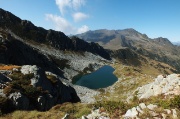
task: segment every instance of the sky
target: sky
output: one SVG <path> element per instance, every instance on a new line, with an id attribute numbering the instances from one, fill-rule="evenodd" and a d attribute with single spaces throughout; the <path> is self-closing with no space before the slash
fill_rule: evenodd
<path id="1" fill-rule="evenodd" d="M 171 42 L 176 42 L 180 41 L 180 0 L 0 0 L 0 8 L 9 11 L 22 19 L 30 20 L 34 24 L 37 26 L 43 27 L 46 29 L 52 29 L 64 32 L 66 35 L 83 33 L 89 30 L 105 29 L 114 30 L 124 29 L 128 28 L 132 28 L 144 34 L 146 34 L 151 38 L 163 37 L 168 38 Z"/>

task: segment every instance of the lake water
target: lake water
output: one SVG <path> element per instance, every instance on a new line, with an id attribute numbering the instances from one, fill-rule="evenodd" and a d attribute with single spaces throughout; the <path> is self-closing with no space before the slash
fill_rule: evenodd
<path id="1" fill-rule="evenodd" d="M 90 88 L 91 89 L 95 89 L 104 88 L 109 86 L 115 83 L 118 79 L 113 73 L 114 72 L 114 68 L 113 68 L 110 66 L 104 66 L 102 67 L 96 71 L 90 74 L 75 76 L 77 77 L 73 78 L 73 82 L 71 83 L 78 85 Z"/>

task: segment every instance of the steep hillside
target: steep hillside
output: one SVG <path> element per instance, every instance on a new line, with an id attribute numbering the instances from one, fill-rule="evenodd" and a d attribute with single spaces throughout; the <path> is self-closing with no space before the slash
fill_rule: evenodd
<path id="1" fill-rule="evenodd" d="M 1 15 L 0 22 L 0 28 L 4 30 L 12 32 L 24 40 L 31 42 L 32 41 L 39 43 L 48 45 L 52 46 L 52 47 L 60 50 L 64 50 L 81 51 L 86 52 L 84 51 L 90 52 L 94 54 L 97 54 L 107 59 L 111 59 L 110 58 L 108 54 L 103 48 L 98 45 L 97 45 L 94 43 L 88 43 L 80 39 L 74 37 L 70 39 L 70 38 L 65 35 L 64 33 L 55 31 L 53 30 L 46 30 L 40 27 L 37 27 L 29 21 L 25 20 L 22 20 L 11 13 L 2 9 L 0 9 L 0 17 Z"/>
<path id="2" fill-rule="evenodd" d="M 1 64 L 5 64 L 24 65 L 37 65 L 48 71 L 50 71 L 60 75 L 64 74 L 63 73 L 50 58 L 45 55 L 44 55 L 38 51 L 39 50 L 33 48 L 26 44 L 16 39 L 9 34 L 4 32 L 0 31 L 0 34 L 7 36 L 5 40 L 3 37 L 0 43 L 0 55 L 1 53 L 0 62 Z"/>
<path id="3" fill-rule="evenodd" d="M 180 59 L 179 55 L 180 53 L 180 49 L 176 46 L 171 43 L 168 39 L 160 37 L 158 38 L 153 39 L 149 38 L 148 37 L 147 35 L 139 33 L 139 32 L 133 29 L 125 29 L 123 30 L 101 30 L 89 31 L 85 33 L 77 35 L 77 37 L 84 39 L 87 41 L 93 41 L 98 43 L 106 49 L 115 50 L 116 50 L 127 47 L 134 51 L 150 58 L 156 60 L 166 63 L 174 67 L 179 71 L 180 71 Z"/>

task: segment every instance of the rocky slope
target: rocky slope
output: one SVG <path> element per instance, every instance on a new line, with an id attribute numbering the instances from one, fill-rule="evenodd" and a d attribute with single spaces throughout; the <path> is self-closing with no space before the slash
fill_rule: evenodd
<path id="1" fill-rule="evenodd" d="M 64 33 L 51 30 L 46 30 L 40 27 L 37 27 L 29 21 L 25 20 L 22 20 L 11 13 L 2 9 L 0 9 L 0 17 L 1 15 L 0 22 L 0 27 L 5 30 L 8 30 L 12 32 L 23 39 L 31 42 L 31 41 L 35 41 L 35 42 L 52 46 L 54 48 L 61 50 L 84 51 L 82 52 L 86 52 L 85 51 L 95 54 L 99 55 L 107 59 L 110 59 L 109 54 L 100 46 L 94 43 L 88 43 L 78 38 L 74 37 L 70 38 L 65 35 Z"/>
<path id="2" fill-rule="evenodd" d="M 93 41 L 98 43 L 106 49 L 115 50 L 116 50 L 127 47 L 139 54 L 146 56 L 152 59 L 160 61 L 168 64 L 174 67 L 178 70 L 180 70 L 179 68 L 180 66 L 180 58 L 178 54 L 180 53 L 180 52 L 179 48 L 171 43 L 168 39 L 160 37 L 158 38 L 152 39 L 147 36 L 147 35 L 139 33 L 139 32 L 133 29 L 115 30 L 108 30 L 104 29 L 102 30 L 88 31 L 88 32 L 81 34 L 75 35 L 78 37 L 83 39 L 87 41 Z"/>
<path id="3" fill-rule="evenodd" d="M 137 91 L 137 97 L 140 99 L 148 98 L 152 96 L 165 95 L 165 96 L 168 95 L 179 95 L 180 93 L 180 76 L 177 74 L 170 74 L 172 75 L 165 76 L 159 75 L 156 79 L 155 77 L 154 82 L 148 84 L 138 88 L 136 91 Z"/>

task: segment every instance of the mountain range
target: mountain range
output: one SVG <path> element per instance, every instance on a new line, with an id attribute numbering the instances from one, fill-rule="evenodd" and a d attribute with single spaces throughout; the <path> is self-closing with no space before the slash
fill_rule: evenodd
<path id="1" fill-rule="evenodd" d="M 112 50 L 116 50 L 124 48 L 128 48 L 136 52 L 137 53 L 141 54 L 155 60 L 159 61 L 164 62 L 172 66 L 178 68 L 176 69 L 180 70 L 180 56 L 178 55 L 180 52 L 180 48 L 175 45 L 172 44 L 167 38 L 163 38 L 161 37 L 152 39 L 150 38 L 145 34 L 143 34 L 133 29 L 115 30 L 109 30 L 104 29 L 100 30 L 90 31 L 80 34 L 76 35 L 78 37 L 87 41 L 91 42 L 95 42 L 97 43 L 106 49 Z"/>

